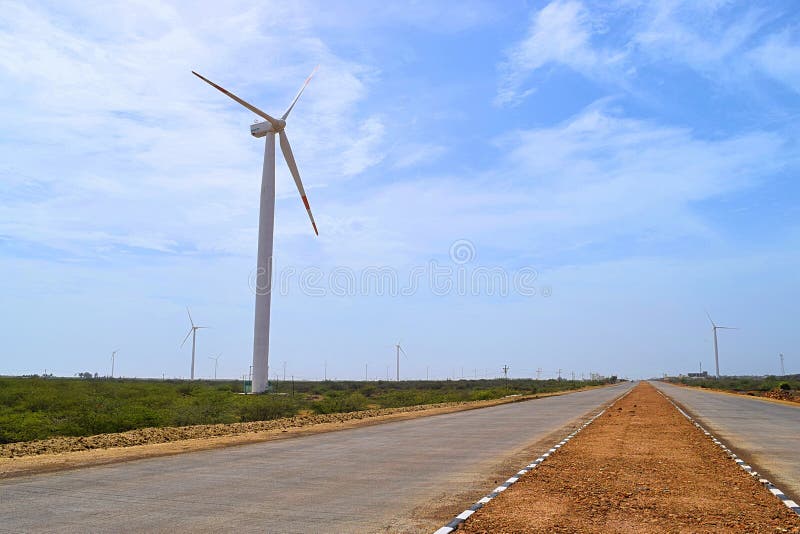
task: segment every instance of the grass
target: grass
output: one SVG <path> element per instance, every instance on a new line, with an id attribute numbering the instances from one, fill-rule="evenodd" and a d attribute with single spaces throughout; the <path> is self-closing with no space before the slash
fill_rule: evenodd
<path id="1" fill-rule="evenodd" d="M 790 390 L 800 390 L 800 375 L 789 375 L 787 376 L 763 376 L 759 377 L 753 376 L 730 377 L 724 376 L 719 379 L 710 378 L 706 379 L 699 379 L 683 377 L 677 378 L 670 378 L 669 381 L 671 382 L 711 389 L 715 389 L 727 391 L 748 392 L 763 392 L 772 391 L 777 389 Z"/>
<path id="2" fill-rule="evenodd" d="M 242 383 L 238 381 L 192 381 L 34 377 L 0 377 L 0 444 L 62 436 L 82 436 L 125 431 L 139 428 L 258 421 L 292 416 L 301 412 L 323 414 L 448 402 L 496 399 L 507 395 L 554 392 L 607 383 L 603 381 L 511 380 L 482 380 L 375 382 L 339 381 L 280 383 L 275 385 L 274 394 L 256 395 L 241 395 Z"/>

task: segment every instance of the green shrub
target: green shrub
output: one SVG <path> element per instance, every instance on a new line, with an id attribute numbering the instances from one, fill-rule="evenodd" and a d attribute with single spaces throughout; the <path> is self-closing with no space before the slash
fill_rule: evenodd
<path id="1" fill-rule="evenodd" d="M 396 382 L 392 381 L 366 382 L 353 381 L 295 382 L 294 395 L 241 395 L 241 381 L 195 381 L 171 380 L 99 379 L 20 377 L 0 377 L 0 443 L 35 440 L 56 436 L 86 436 L 100 433 L 117 432 L 139 428 L 268 420 L 296 415 L 300 410 L 312 410 L 317 413 L 330 413 L 360 411 L 373 404 L 383 407 L 397 407 L 446 402 L 494 399 L 510 394 L 523 394 L 564 390 L 598 382 L 539 381 L 526 379 L 510 380 L 408 381 Z M 287 382 L 280 388 L 288 393 Z M 796 380 L 788 382 L 796 389 Z M 771 388 L 777 385 L 775 381 L 769 384 Z"/>
<path id="2" fill-rule="evenodd" d="M 331 396 L 316 402 L 312 405 L 315 412 L 321 414 L 342 413 L 366 410 L 368 402 L 366 397 L 360 393 L 355 392 L 351 394 Z"/>

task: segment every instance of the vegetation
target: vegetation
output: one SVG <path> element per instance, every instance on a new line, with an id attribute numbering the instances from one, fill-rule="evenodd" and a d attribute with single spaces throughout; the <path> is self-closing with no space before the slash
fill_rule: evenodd
<path id="1" fill-rule="evenodd" d="M 752 376 L 730 377 L 722 377 L 719 379 L 710 378 L 702 379 L 683 377 L 668 379 L 672 382 L 712 389 L 743 392 L 763 392 L 772 391 L 779 389 L 784 391 L 793 390 L 800 390 L 800 375 L 792 375 L 790 376 L 764 376 L 760 377 Z"/>
<path id="2" fill-rule="evenodd" d="M 82 436 L 131 430 L 136 428 L 258 421 L 292 416 L 299 413 L 334 413 L 447 402 L 494 399 L 509 395 L 554 392 L 605 383 L 601 381 L 533 380 L 488 380 L 369 382 L 288 382 L 276 384 L 271 395 L 242 395 L 242 381 L 175 381 L 95 378 L 89 375 L 81 378 L 25 377 L 0 377 L 0 444 L 61 436 Z"/>

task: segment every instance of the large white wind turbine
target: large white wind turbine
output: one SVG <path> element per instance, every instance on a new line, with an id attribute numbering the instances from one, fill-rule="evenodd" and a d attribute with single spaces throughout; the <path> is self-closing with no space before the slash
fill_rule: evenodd
<path id="1" fill-rule="evenodd" d="M 189 310 L 187 306 L 187 313 L 191 323 L 190 329 L 186 336 L 181 344 L 181 348 L 183 346 L 190 335 L 192 336 L 192 349 L 191 372 L 191 380 L 194 380 L 195 366 L 196 340 L 196 331 L 199 329 L 207 328 L 209 327 L 195 325 Z"/>
<path id="2" fill-rule="evenodd" d="M 715 358 L 716 372 L 716 378 L 719 379 L 720 378 L 719 363 L 718 352 L 718 348 L 717 329 L 739 329 L 735 327 L 718 326 L 714 322 L 707 311 L 706 313 L 708 318 L 711 323 L 712 327 Z"/>
<path id="3" fill-rule="evenodd" d="M 315 233 L 319 234 L 310 208 L 288 138 L 285 132 L 286 120 L 316 70 L 316 67 L 306 80 L 293 100 L 280 119 L 276 119 L 197 73 L 192 71 L 198 77 L 265 120 L 251 125 L 251 133 L 255 138 L 266 137 L 261 189 L 256 280 L 256 296 L 254 332 L 252 391 L 257 394 L 266 391 L 268 382 L 269 334 L 272 270 L 275 194 L 275 135 L 278 134 L 281 149 L 306 209 Z"/>

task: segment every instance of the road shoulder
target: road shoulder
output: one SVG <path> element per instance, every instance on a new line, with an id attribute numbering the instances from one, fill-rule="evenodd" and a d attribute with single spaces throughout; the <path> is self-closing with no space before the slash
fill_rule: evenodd
<path id="1" fill-rule="evenodd" d="M 84 445 L 91 438 L 61 438 L 57 441 L 65 441 L 67 450 L 50 453 L 0 457 L 0 479 L 8 478 L 151 458 L 307 436 L 311 435 L 452 413 L 575 393 L 609 386 L 599 386 L 559 392 L 472 402 L 416 406 L 404 408 L 335 414 L 305 418 L 289 418 L 258 423 L 229 425 L 207 425 L 174 429 L 143 429 L 114 435 L 105 435 L 96 437 L 110 437 L 109 443 L 114 443 L 116 438 L 121 442 L 142 443 L 125 446 L 116 446 L 89 448 Z M 198 436 L 190 439 L 176 439 L 152 443 L 146 442 L 149 438 L 140 436 L 150 431 L 161 439 L 169 439 L 169 430 L 192 433 Z M 235 433 L 230 431 L 243 425 L 254 430 Z M 87 450 L 68 450 L 82 446 Z"/>

